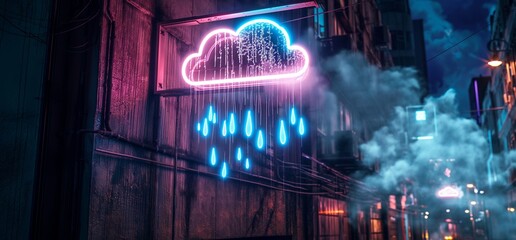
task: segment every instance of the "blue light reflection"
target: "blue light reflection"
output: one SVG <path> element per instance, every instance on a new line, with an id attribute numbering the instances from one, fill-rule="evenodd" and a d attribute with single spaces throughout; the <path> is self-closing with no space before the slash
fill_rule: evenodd
<path id="1" fill-rule="evenodd" d="M 280 120 L 280 125 L 279 136 L 279 140 L 282 145 L 285 145 L 287 141 L 287 138 L 286 134 L 285 125 L 283 120 Z"/>
<path id="2" fill-rule="evenodd" d="M 216 152 L 215 148 L 212 148 L 211 151 L 210 159 L 210 163 L 212 166 L 216 166 L 215 165 L 217 161 L 216 156 Z"/>
<path id="3" fill-rule="evenodd" d="M 226 162 L 223 162 L 223 164 L 221 172 L 221 176 L 222 178 L 226 178 L 228 173 L 227 166 Z"/>

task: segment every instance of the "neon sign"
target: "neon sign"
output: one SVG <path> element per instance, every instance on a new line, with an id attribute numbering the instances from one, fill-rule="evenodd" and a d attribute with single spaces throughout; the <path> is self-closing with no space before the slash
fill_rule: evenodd
<path id="1" fill-rule="evenodd" d="M 437 196 L 441 198 L 458 198 L 462 197 L 463 194 L 461 190 L 455 187 L 449 186 L 447 186 L 441 189 L 437 192 Z"/>
<path id="2" fill-rule="evenodd" d="M 229 112 L 225 113 L 217 112 L 215 106 L 209 105 L 206 112 L 200 118 L 198 122 L 194 124 L 195 132 L 203 139 L 210 141 L 211 145 L 208 149 L 207 156 L 207 162 L 209 166 L 219 168 L 219 173 L 222 178 L 227 178 L 231 168 L 241 168 L 246 171 L 251 171 L 251 159 L 259 153 L 263 154 L 268 147 L 267 140 L 267 133 L 266 129 L 278 128 L 275 144 L 281 147 L 287 147 L 289 143 L 288 137 L 295 137 L 302 138 L 305 134 L 305 122 L 303 116 L 297 113 L 294 107 L 289 110 L 290 114 L 285 114 L 285 118 L 281 118 L 274 123 L 275 127 L 271 128 L 266 125 L 262 126 L 254 118 L 257 113 L 249 109 L 242 112 Z M 242 131 L 237 131 L 237 126 L 241 127 Z M 215 120 L 219 117 L 220 121 Z"/>
<path id="3" fill-rule="evenodd" d="M 291 45 L 289 34 L 285 29 L 275 22 L 267 19 L 257 19 L 245 23 L 235 31 L 224 28 L 215 30 L 207 34 L 200 43 L 199 51 L 186 57 L 182 65 L 181 72 L 183 80 L 191 86 L 202 89 L 227 88 L 296 82 L 302 80 L 308 70 L 309 62 L 308 52 L 302 47 L 298 45 Z"/>

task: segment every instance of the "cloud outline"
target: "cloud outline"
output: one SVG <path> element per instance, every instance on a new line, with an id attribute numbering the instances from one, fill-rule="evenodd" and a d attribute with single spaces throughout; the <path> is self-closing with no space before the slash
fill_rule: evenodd
<path id="1" fill-rule="evenodd" d="M 306 49 L 299 45 L 291 45 L 290 37 L 287 31 L 277 23 L 271 20 L 265 19 L 255 19 L 245 23 L 235 31 L 227 28 L 222 28 L 211 31 L 204 37 L 199 46 L 199 51 L 188 55 L 183 62 L 181 69 L 181 74 L 184 81 L 191 86 L 202 88 L 219 87 L 224 87 L 220 85 L 229 85 L 233 86 L 240 83 L 244 86 L 261 85 L 276 83 L 285 83 L 285 78 L 290 82 L 300 81 L 308 70 L 310 59 Z M 292 73 L 284 73 L 271 75 L 267 75 L 248 77 L 242 77 L 226 79 L 221 79 L 202 81 L 194 81 L 188 78 L 187 69 L 186 69 L 192 59 L 202 57 L 204 50 L 209 39 L 217 34 L 226 33 L 230 35 L 229 37 L 238 37 L 242 30 L 251 25 L 258 23 L 265 23 L 270 24 L 277 28 L 285 38 L 286 45 L 287 49 L 294 52 L 299 51 L 302 55 L 304 59 L 304 63 L 300 71 Z M 198 64 L 196 61 L 195 65 Z"/>
<path id="2" fill-rule="evenodd" d="M 439 190 L 438 189 L 437 195 L 438 197 L 443 198 L 458 198 L 461 196 L 461 192 L 458 188 L 450 186 L 445 186 L 445 187 Z"/>

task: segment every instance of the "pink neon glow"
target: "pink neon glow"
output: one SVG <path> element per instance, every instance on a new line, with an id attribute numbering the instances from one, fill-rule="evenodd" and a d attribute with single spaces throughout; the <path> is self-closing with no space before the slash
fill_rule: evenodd
<path id="1" fill-rule="evenodd" d="M 181 72 L 184 81 L 192 86 L 205 89 L 210 88 L 222 88 L 250 86 L 301 81 L 308 69 L 309 63 L 308 52 L 302 47 L 298 45 L 291 45 L 289 36 L 286 30 L 273 21 L 264 19 L 258 19 L 246 23 L 236 30 L 236 32 L 230 29 L 217 29 L 207 34 L 203 39 L 199 47 L 199 52 L 187 56 L 182 65 Z M 271 57 L 271 53 L 281 52 L 278 50 L 274 50 L 267 49 L 269 52 L 260 57 L 254 56 L 258 63 L 249 61 L 249 56 L 242 57 L 241 53 L 247 51 L 252 51 L 259 52 L 260 46 L 243 46 L 244 41 L 242 38 L 246 37 L 250 40 L 250 35 L 244 36 L 239 35 L 247 28 L 252 29 L 247 31 L 252 31 L 254 24 L 265 24 L 277 30 L 284 38 L 286 49 L 285 54 L 287 59 L 280 59 L 279 61 L 281 66 L 276 66 L 270 63 L 276 63 L 276 56 Z M 254 76 L 243 76 L 242 63 L 237 70 L 234 66 L 235 59 L 242 62 L 243 57 L 247 57 L 243 67 L 251 67 L 254 71 Z M 224 52 L 220 47 L 218 52 L 216 45 L 225 44 L 238 54 Z M 267 44 L 272 44 L 274 40 L 268 39 L 251 40 L 257 42 L 261 41 Z M 202 78 L 203 73 L 205 80 L 196 80 Z M 229 63 L 233 64 L 231 70 L 229 66 Z M 264 70 L 262 72 L 256 70 L 256 69 Z M 210 61 L 216 63 L 212 65 Z"/>
<path id="2" fill-rule="evenodd" d="M 437 192 L 437 196 L 441 198 L 459 198 L 461 195 L 461 191 L 455 187 L 447 186 L 441 189 Z"/>

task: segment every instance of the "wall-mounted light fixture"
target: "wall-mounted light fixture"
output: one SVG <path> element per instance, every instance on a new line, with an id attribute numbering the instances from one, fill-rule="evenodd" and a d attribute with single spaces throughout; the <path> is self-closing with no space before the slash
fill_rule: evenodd
<path id="1" fill-rule="evenodd" d="M 503 64 L 502 60 L 501 55 L 507 53 L 510 49 L 509 43 L 506 40 L 502 39 L 492 39 L 488 42 L 487 46 L 488 50 L 492 53 L 490 58 L 487 63 L 488 65 L 493 67 L 497 67 Z"/>

